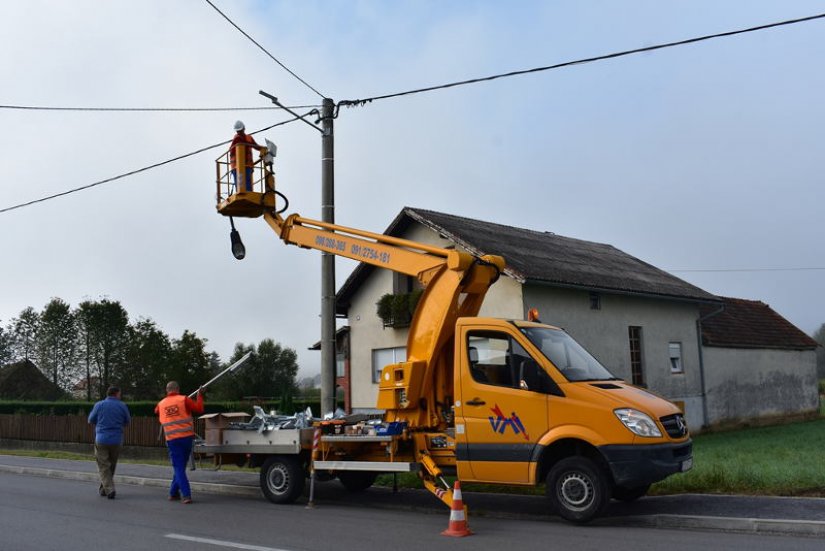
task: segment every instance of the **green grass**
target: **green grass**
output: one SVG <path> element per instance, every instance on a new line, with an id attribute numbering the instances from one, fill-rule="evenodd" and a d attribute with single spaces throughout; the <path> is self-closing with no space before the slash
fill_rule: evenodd
<path id="1" fill-rule="evenodd" d="M 654 485 L 650 493 L 659 495 L 690 492 L 774 495 L 792 496 L 796 495 L 825 496 L 825 418 L 812 421 L 700 435 L 694 437 L 694 468 L 687 473 L 675 475 Z"/>

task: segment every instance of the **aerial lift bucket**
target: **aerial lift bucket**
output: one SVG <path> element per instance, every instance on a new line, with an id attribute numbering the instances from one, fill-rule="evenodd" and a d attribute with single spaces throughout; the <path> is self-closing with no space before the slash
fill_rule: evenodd
<path id="1" fill-rule="evenodd" d="M 216 160 L 217 211 L 224 216 L 253 218 L 262 216 L 264 212 L 275 210 L 274 176 L 267 165 L 271 162 L 274 156 L 275 146 L 267 139 L 267 153 L 250 165 L 246 165 L 246 144 L 236 144 L 235 149 L 236 168 L 232 167 L 228 151 Z M 245 180 L 247 173 L 251 173 L 251 181 L 246 185 Z"/>

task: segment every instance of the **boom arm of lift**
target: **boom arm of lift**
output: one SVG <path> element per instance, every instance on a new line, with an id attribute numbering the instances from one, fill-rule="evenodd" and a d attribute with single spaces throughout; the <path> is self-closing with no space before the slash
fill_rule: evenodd
<path id="1" fill-rule="evenodd" d="M 406 422 L 410 429 L 423 428 L 446 429 L 452 403 L 453 350 L 452 343 L 456 318 L 477 315 L 487 291 L 505 267 L 503 257 L 488 255 L 476 258 L 467 253 L 301 217 L 295 214 L 282 217 L 276 209 L 275 179 L 270 167 L 266 166 L 262 192 L 238 191 L 222 196 L 220 178 L 217 210 L 225 216 L 262 217 L 285 243 L 338 255 L 418 278 L 424 290 L 412 319 L 407 344 L 407 361 L 386 366 L 382 372 L 377 407 L 387 411 L 386 420 Z"/>
<path id="2" fill-rule="evenodd" d="M 269 156 L 266 166 L 257 167 L 263 174 L 258 191 L 245 191 L 230 185 L 227 161 L 219 158 L 217 162 L 218 212 L 225 216 L 262 217 L 285 243 L 326 252 L 415 277 L 423 284 L 424 290 L 412 319 L 407 342 L 407 361 L 384 367 L 379 384 L 378 408 L 386 410 L 385 420 L 404 422 L 413 433 L 418 458 L 424 470 L 420 474 L 426 488 L 447 505 L 452 507 L 453 491 L 444 479 L 440 469 L 429 453 L 422 429 L 444 431 L 451 421 L 453 397 L 453 350 L 454 328 L 458 317 L 477 316 L 487 290 L 498 278 L 505 265 L 502 257 L 490 255 L 476 257 L 458 251 L 301 217 L 295 214 L 283 218 L 276 207 L 277 193 Z M 236 151 L 236 158 L 243 159 L 245 151 Z"/>

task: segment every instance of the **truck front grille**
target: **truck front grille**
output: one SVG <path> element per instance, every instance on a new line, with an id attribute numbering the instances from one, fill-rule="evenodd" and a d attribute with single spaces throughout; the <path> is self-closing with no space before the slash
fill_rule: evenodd
<path id="1" fill-rule="evenodd" d="M 687 425 L 682 414 L 675 414 L 659 418 L 660 422 L 665 429 L 668 435 L 673 438 L 681 438 L 687 435 L 688 433 Z"/>

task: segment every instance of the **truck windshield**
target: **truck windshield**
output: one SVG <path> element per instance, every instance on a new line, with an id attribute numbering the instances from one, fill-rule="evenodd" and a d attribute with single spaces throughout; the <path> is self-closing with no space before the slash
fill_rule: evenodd
<path id="1" fill-rule="evenodd" d="M 618 380 L 615 376 L 570 336 L 561 330 L 539 327 L 524 327 L 520 330 L 546 356 L 569 382 L 603 380 Z"/>

